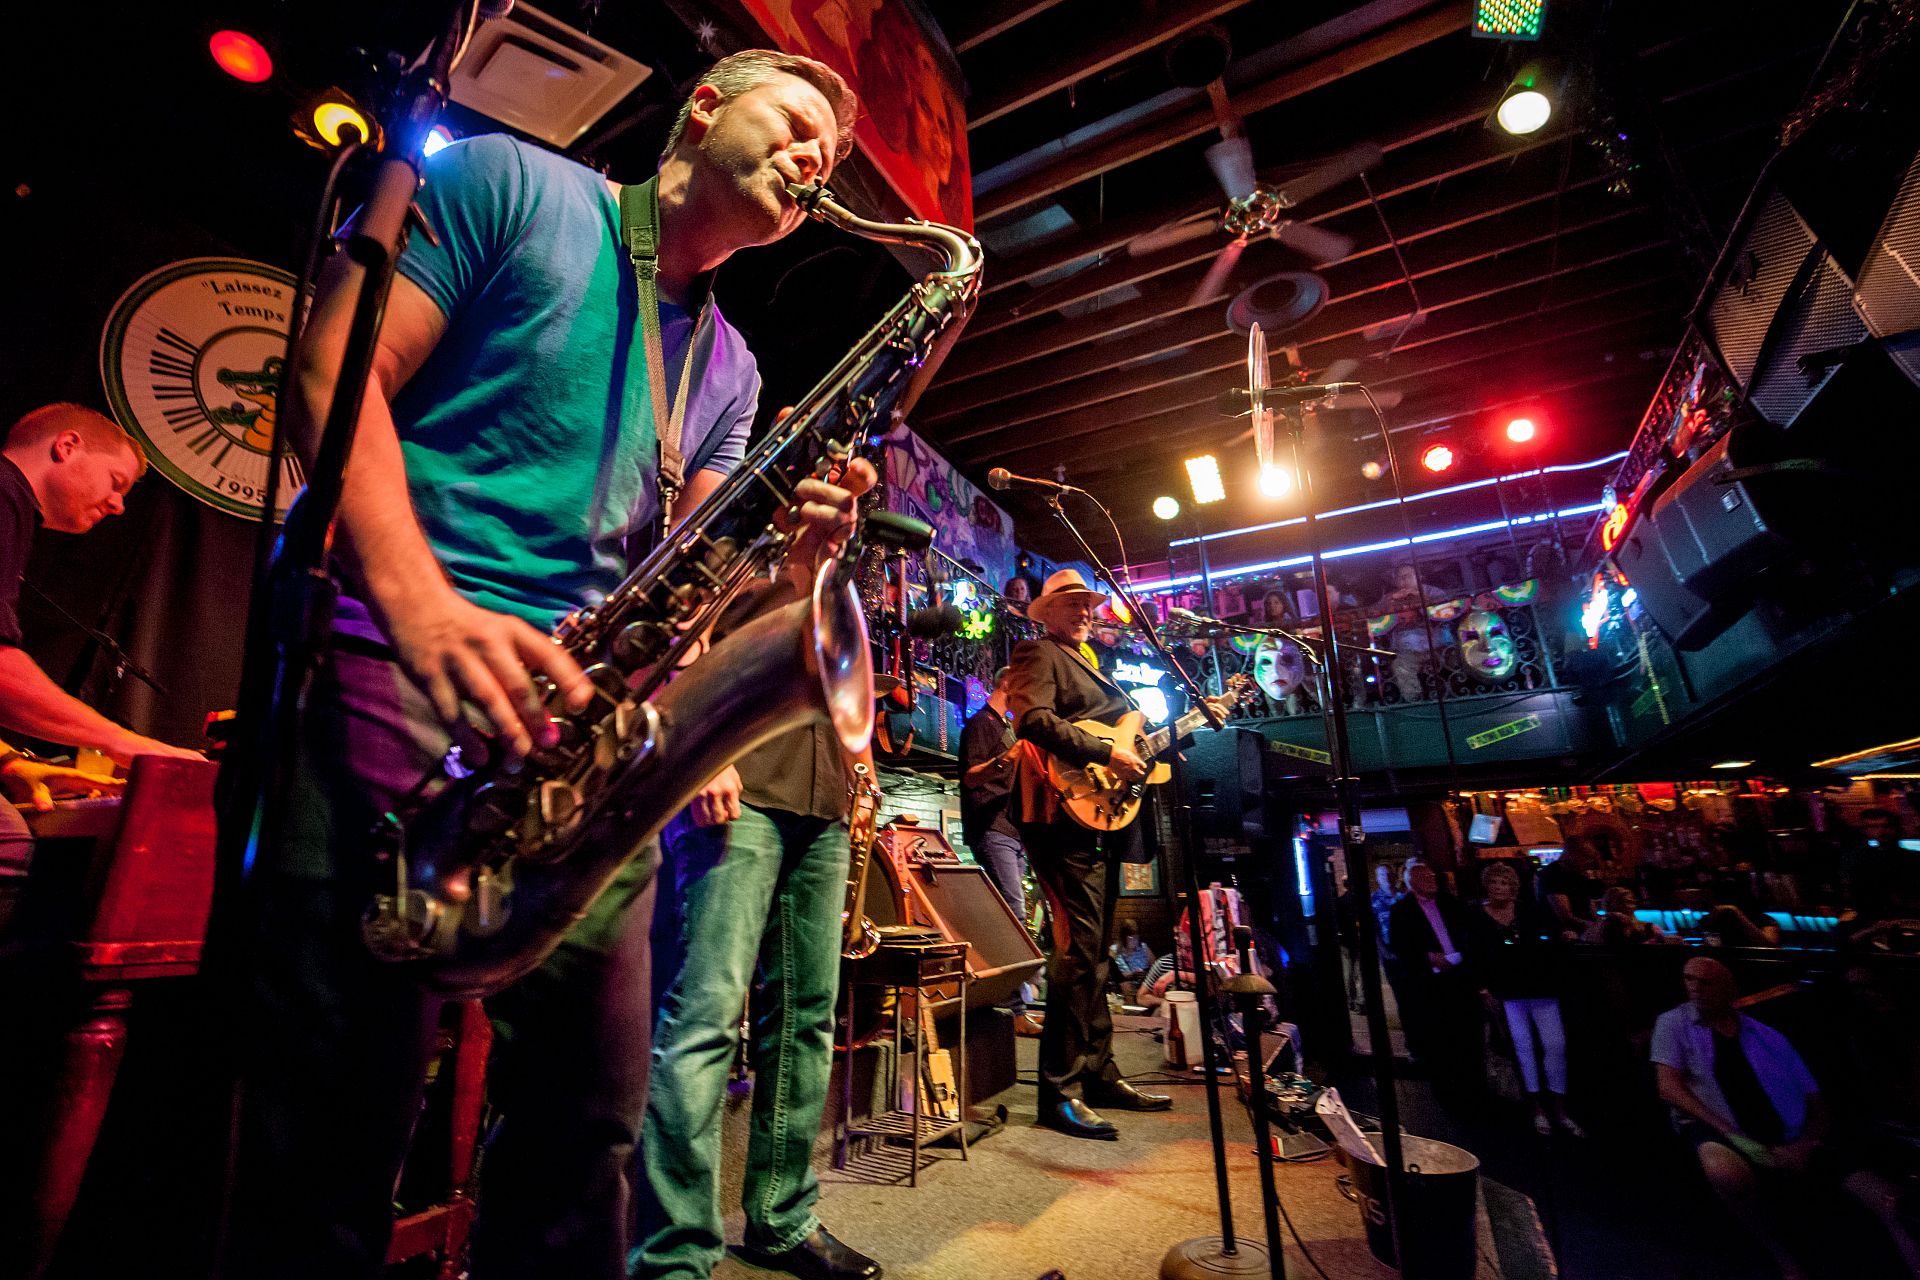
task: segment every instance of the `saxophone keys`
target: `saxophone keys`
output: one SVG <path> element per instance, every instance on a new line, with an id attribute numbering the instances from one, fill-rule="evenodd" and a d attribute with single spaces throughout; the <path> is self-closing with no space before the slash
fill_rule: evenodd
<path id="1" fill-rule="evenodd" d="M 504 834 L 518 823 L 526 810 L 527 798 L 525 792 L 518 787 L 503 783 L 487 783 L 475 792 L 466 825 L 469 832 L 477 836 L 488 837 Z"/>
<path id="2" fill-rule="evenodd" d="M 503 883 L 504 877 L 496 875 L 488 868 L 482 867 L 475 871 L 473 879 L 473 894 L 462 926 L 468 932 L 481 937 L 492 936 L 505 926 L 510 910 L 509 886 Z"/>
<path id="3" fill-rule="evenodd" d="M 584 806 L 583 798 L 578 788 L 564 780 L 552 779 L 541 784 L 538 791 L 538 811 L 542 822 L 551 831 L 563 830 L 578 818 Z"/>

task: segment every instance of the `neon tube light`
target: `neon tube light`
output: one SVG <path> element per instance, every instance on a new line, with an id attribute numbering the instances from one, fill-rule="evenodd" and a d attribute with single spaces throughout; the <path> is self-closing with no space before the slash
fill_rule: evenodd
<path id="1" fill-rule="evenodd" d="M 1330 560 L 1394 549 L 1445 541 L 1511 527 L 1530 525 L 1593 514 L 1602 510 L 1603 504 L 1596 502 L 1554 511 L 1514 517 L 1509 521 L 1495 521 L 1413 536 L 1411 542 L 1405 537 L 1325 551 L 1322 558 Z M 1298 555 L 1282 559 L 1215 569 L 1208 574 L 1211 579 L 1220 580 L 1311 563 L 1312 555 Z M 1135 582 L 1132 589 L 1138 593 L 1155 593 L 1200 582 L 1200 575 L 1195 573 L 1161 580 Z"/>
<path id="2" fill-rule="evenodd" d="M 1545 473 L 1566 473 L 1586 470 L 1618 462 L 1627 457 L 1627 451 L 1623 451 L 1585 462 L 1542 467 L 1503 476 L 1485 478 L 1416 493 L 1406 499 L 1408 504 L 1523 479 Z M 1304 523 L 1304 516 L 1169 541 L 1169 547 L 1191 545 L 1200 541 L 1215 541 Z M 1376 510 L 1397 505 L 1398 499 L 1388 498 L 1318 513 L 1316 519 L 1326 519 Z"/>

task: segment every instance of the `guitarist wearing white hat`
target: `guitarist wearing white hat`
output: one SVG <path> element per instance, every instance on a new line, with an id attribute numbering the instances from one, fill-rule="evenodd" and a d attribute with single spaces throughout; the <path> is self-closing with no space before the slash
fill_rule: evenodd
<path id="1" fill-rule="evenodd" d="M 1095 612 L 1108 598 L 1090 587 L 1076 570 L 1052 573 L 1027 613 L 1047 628 L 1045 637 L 1020 643 L 1013 652 L 1008 677 L 1009 715 L 1022 746 L 1011 812 L 1022 831 L 1031 869 L 1050 901 L 1054 946 L 1048 967 L 1046 1016 L 1040 1042 L 1039 1123 L 1077 1137 L 1113 1140 L 1119 1132 L 1094 1109 L 1161 1110 L 1171 1106 L 1171 1097 L 1138 1091 L 1122 1077 L 1111 1056 L 1112 1020 L 1106 1001 L 1109 929 L 1123 860 L 1138 860 L 1141 843 L 1137 824 L 1104 833 L 1078 824 L 1065 811 L 1046 778 L 1047 753 L 1074 765 L 1102 764 L 1125 782 L 1144 780 L 1150 765 L 1130 746 L 1104 741 L 1073 724 L 1087 718 L 1111 725 L 1135 708 L 1123 689 L 1100 672 L 1087 640 Z"/>

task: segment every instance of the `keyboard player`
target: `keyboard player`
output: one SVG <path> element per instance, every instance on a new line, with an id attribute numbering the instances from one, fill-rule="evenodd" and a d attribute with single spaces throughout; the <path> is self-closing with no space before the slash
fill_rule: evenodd
<path id="1" fill-rule="evenodd" d="M 39 528 L 84 534 L 105 518 L 123 512 L 125 495 L 148 467 L 140 445 L 111 419 L 77 404 L 55 403 L 28 412 L 9 427 L 0 448 L 0 731 L 64 745 L 97 749 L 124 767 L 137 755 L 199 756 L 126 729 L 62 690 L 23 649 L 17 608 L 22 575 Z"/>

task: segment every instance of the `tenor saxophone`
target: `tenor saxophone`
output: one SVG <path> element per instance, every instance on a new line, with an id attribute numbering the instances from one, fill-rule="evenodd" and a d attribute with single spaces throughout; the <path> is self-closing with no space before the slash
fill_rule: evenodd
<path id="1" fill-rule="evenodd" d="M 468 768 L 450 758 L 382 823 L 383 885 L 363 914 L 362 939 L 377 958 L 402 966 L 434 993 L 471 998 L 498 990 L 538 965 L 633 857 L 711 776 L 764 741 L 814 720 L 826 720 L 850 753 L 866 747 L 873 721 L 871 654 L 851 571 L 853 548 L 820 568 L 808 598 L 752 619 L 694 661 L 703 637 L 740 592 L 778 571 L 791 547 L 791 522 L 779 519 L 803 478 L 830 475 L 853 455 L 875 450 L 893 408 L 941 335 L 978 297 L 984 255 L 974 238 L 955 228 L 932 222 L 880 223 L 856 217 L 818 184 L 787 191 L 811 216 L 868 239 L 921 247 L 940 255 L 943 264 L 922 278 L 750 453 L 729 477 L 604 600 L 568 615 L 550 637 L 584 667 L 596 694 L 586 712 L 568 713 L 544 680 L 535 680 L 560 741 L 517 762 Z"/>
<path id="2" fill-rule="evenodd" d="M 880 794 L 867 763 L 855 762 L 849 784 L 849 869 L 843 918 L 843 957 L 850 960 L 865 959 L 877 950 L 881 942 L 880 932 L 865 913 L 865 891 L 872 853 L 876 840 Z"/>

